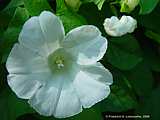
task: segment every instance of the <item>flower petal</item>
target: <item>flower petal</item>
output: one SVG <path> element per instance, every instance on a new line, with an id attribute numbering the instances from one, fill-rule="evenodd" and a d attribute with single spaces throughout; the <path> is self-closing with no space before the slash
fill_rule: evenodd
<path id="1" fill-rule="evenodd" d="M 109 85 L 112 83 L 112 79 L 111 75 L 107 70 L 103 71 L 104 68 L 100 68 L 103 66 L 99 66 L 95 65 L 93 66 L 91 66 L 86 69 L 86 68 L 78 73 L 75 79 L 74 84 L 78 95 L 84 108 L 88 108 L 92 106 L 98 102 L 104 99 L 109 95 L 110 91 Z"/>
<path id="2" fill-rule="evenodd" d="M 54 115 L 52 114 L 56 111 L 55 110 L 57 103 L 58 99 L 59 101 L 59 96 L 61 92 L 61 88 L 62 84 L 61 85 L 62 81 L 61 83 L 62 80 L 58 78 L 56 78 L 52 76 L 53 77 L 47 78 L 51 81 L 47 82 L 46 83 L 46 84 L 41 87 L 28 102 L 38 113 L 45 116 L 49 116 Z"/>
<path id="3" fill-rule="evenodd" d="M 63 76 L 63 75 L 59 76 L 53 76 L 50 80 L 46 85 L 41 87 L 37 92 L 29 101 L 30 105 L 38 112 L 42 115 L 49 116 L 53 115 L 58 118 L 63 118 L 75 115 L 82 111 L 82 106 L 78 97 L 76 94 L 72 84 L 67 84 L 66 82 L 73 78 Z M 70 101 L 71 99 L 72 101 L 72 102 Z M 64 79 L 65 78 L 67 79 Z"/>
<path id="4" fill-rule="evenodd" d="M 117 17 L 113 16 L 110 18 L 106 18 L 103 25 L 104 25 L 104 28 L 107 34 L 113 36 L 119 36 L 119 32 L 118 34 L 116 30 L 114 30 L 116 29 L 112 27 L 119 23 L 119 19 Z"/>
<path id="5" fill-rule="evenodd" d="M 49 52 L 48 47 L 46 43 L 45 39 L 40 26 L 38 17 L 31 17 L 30 19 L 26 21 L 19 36 L 19 40 L 20 44 L 21 44 L 28 48 L 33 50 L 38 53 L 42 56 L 47 56 Z"/>
<path id="6" fill-rule="evenodd" d="M 47 56 L 52 52 L 59 47 L 59 41 L 57 40 L 60 40 L 64 38 L 64 30 L 61 22 L 56 16 L 49 12 L 43 11 L 39 17 L 32 17 L 27 21 L 25 23 L 19 36 L 19 42 L 25 46 L 37 52 L 41 55 L 46 57 Z"/>
<path id="7" fill-rule="evenodd" d="M 8 83 L 12 90 L 16 93 L 18 97 L 25 99 L 29 99 L 39 88 L 43 82 L 44 81 L 45 81 L 49 72 L 50 75 L 50 71 L 48 67 L 47 61 L 43 59 L 44 58 L 40 56 L 35 52 L 34 52 L 20 44 L 15 44 L 11 51 L 6 63 L 6 66 L 9 73 L 8 78 Z M 45 77 L 44 75 L 45 73 Z"/>
<path id="8" fill-rule="evenodd" d="M 111 85 L 113 83 L 113 79 L 112 75 L 109 70 L 104 67 L 100 62 L 97 63 L 93 65 L 87 66 L 82 66 L 83 71 L 86 71 L 84 72 L 88 74 L 88 75 L 93 77 L 94 79 L 107 85 Z"/>
<path id="9" fill-rule="evenodd" d="M 28 99 L 32 97 L 40 87 L 41 86 L 40 79 L 38 82 L 37 78 L 40 77 L 38 78 L 42 79 L 40 74 L 36 75 L 35 74 L 23 75 L 23 74 L 21 75 L 11 74 L 7 76 L 7 80 L 9 85 L 14 92 L 15 92 L 18 97 L 24 99 Z"/>
<path id="10" fill-rule="evenodd" d="M 54 114 L 55 117 L 59 118 L 63 118 L 72 116 L 77 114 L 81 112 L 82 110 L 82 106 L 77 94 L 76 95 L 75 88 L 74 89 L 73 84 L 71 84 L 66 87 L 63 86 L 59 100 L 57 105 L 56 110 Z M 69 79 L 68 77 L 67 79 Z"/>
<path id="11" fill-rule="evenodd" d="M 47 41 L 49 48 L 53 49 L 54 48 L 56 47 L 54 42 L 52 42 L 56 40 L 58 41 L 62 41 L 64 38 L 65 34 L 63 25 L 61 20 L 56 16 L 52 13 L 47 11 L 43 11 L 40 15 L 39 17 L 40 25 L 42 29 L 42 31 L 44 35 L 44 36 Z"/>
<path id="12" fill-rule="evenodd" d="M 95 63 L 103 57 L 107 49 L 107 39 L 101 36 L 101 32 L 99 31 L 97 27 L 90 25 L 83 25 L 83 26 L 76 28 L 70 31 L 67 35 L 65 39 L 62 43 L 62 46 L 68 50 L 69 48 L 70 53 L 72 53 L 77 59 L 77 63 L 81 65 L 95 64 L 93 63 Z"/>
<path id="13" fill-rule="evenodd" d="M 128 22 L 126 26 L 128 26 L 129 30 L 128 28 L 128 33 L 130 33 L 134 32 L 135 28 L 137 28 L 137 21 L 130 16 L 127 16 L 128 20 Z M 124 17 L 123 15 L 122 17 Z"/>
<path id="14" fill-rule="evenodd" d="M 59 97 L 54 115 L 55 117 L 59 118 L 63 118 L 72 116 L 81 112 L 82 110 L 82 106 L 79 98 L 78 95 L 77 95 L 75 90 L 77 90 L 74 87 L 73 82 L 75 78 L 76 73 L 79 72 L 79 66 L 74 65 L 74 66 L 65 72 L 62 77 L 63 81 L 63 85 L 61 89 L 61 93 Z"/>
<path id="15" fill-rule="evenodd" d="M 46 61 L 43 57 L 39 56 L 39 54 L 35 52 L 34 52 L 27 48 L 22 45 L 18 44 L 15 44 L 11 51 L 7 60 L 6 65 L 7 69 L 10 74 L 21 74 L 38 73 L 47 72 L 49 71 L 48 66 L 47 59 Z"/>

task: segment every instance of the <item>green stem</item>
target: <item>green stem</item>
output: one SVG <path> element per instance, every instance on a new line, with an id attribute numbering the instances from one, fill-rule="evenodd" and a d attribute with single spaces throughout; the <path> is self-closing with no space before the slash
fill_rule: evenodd
<path id="1" fill-rule="evenodd" d="M 145 35 L 149 38 L 160 44 L 160 35 L 156 33 L 149 30 L 147 30 L 146 32 L 145 30 Z"/>

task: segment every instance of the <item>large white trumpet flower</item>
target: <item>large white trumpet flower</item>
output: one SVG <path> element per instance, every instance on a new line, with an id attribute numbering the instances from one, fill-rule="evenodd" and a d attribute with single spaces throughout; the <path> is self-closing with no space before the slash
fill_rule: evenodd
<path id="1" fill-rule="evenodd" d="M 50 116 L 52 115 L 59 118 L 63 118 L 67 117 L 72 116 L 81 112 L 82 108 L 88 108 L 92 106 L 98 102 L 104 99 L 109 95 L 110 91 L 110 87 L 108 86 L 112 84 L 112 75 L 101 63 L 97 62 L 102 58 L 106 51 L 107 47 L 107 42 L 106 38 L 102 37 L 100 31 L 94 26 L 90 25 L 86 25 L 76 28 L 72 30 L 65 36 L 64 29 L 61 21 L 55 15 L 50 12 L 45 11 L 40 14 L 40 16 L 32 17 L 25 23 L 19 36 L 18 42 L 13 47 L 9 56 L 7 60 L 6 66 L 9 73 L 8 78 L 8 83 L 11 88 L 16 94 L 20 98 L 24 99 L 28 99 L 28 103 L 39 113 L 46 116 Z"/>

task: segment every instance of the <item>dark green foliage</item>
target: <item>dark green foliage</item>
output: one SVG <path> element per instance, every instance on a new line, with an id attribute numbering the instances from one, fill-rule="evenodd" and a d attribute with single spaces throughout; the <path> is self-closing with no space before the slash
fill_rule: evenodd
<path id="1" fill-rule="evenodd" d="M 146 14 L 152 12 L 152 11 L 156 6 L 158 4 L 159 0 L 140 0 L 140 4 L 141 8 L 140 10 L 140 14 Z"/>
<path id="2" fill-rule="evenodd" d="M 39 15 L 42 11 L 47 10 L 51 10 L 51 7 L 50 7 L 48 2 L 45 0 L 24 0 L 24 6 L 29 12 L 31 16 L 35 16 Z"/>
<path id="3" fill-rule="evenodd" d="M 26 113 L 30 113 L 34 112 L 32 108 L 27 104 L 27 102 L 21 99 L 17 98 L 15 94 L 10 90 L 7 89 L 9 88 L 2 90 L 0 93 L 0 108 L 1 116 L 1 120 L 16 120 L 17 117 Z"/>
<path id="4" fill-rule="evenodd" d="M 114 66 L 122 70 L 127 70 L 131 69 L 137 65 L 138 63 L 142 61 L 141 51 L 139 45 L 137 41 L 133 36 L 129 35 L 127 35 L 117 38 L 111 38 L 110 41 L 108 50 L 106 56 L 106 58 L 110 64 L 111 63 Z"/>

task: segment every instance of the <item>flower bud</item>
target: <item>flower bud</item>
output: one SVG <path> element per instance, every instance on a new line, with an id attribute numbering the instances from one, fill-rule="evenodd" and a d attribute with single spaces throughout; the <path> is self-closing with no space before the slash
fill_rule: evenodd
<path id="1" fill-rule="evenodd" d="M 104 28 L 107 34 L 111 36 L 118 37 L 124 35 L 128 33 L 132 33 L 135 29 L 137 26 L 137 21 L 133 18 L 131 16 L 127 16 L 123 15 L 119 20 L 116 16 L 112 16 L 111 18 L 106 18 L 103 25 L 104 25 Z"/>
<path id="2" fill-rule="evenodd" d="M 128 13 L 134 10 L 137 5 L 139 4 L 139 0 L 121 0 L 120 5 L 121 3 L 121 10 L 119 11 L 124 12 L 128 12 Z"/>
<path id="3" fill-rule="evenodd" d="M 65 0 L 65 1 L 68 7 L 69 6 L 72 10 L 77 11 L 78 11 L 79 8 L 81 4 L 81 1 L 79 0 Z"/>

